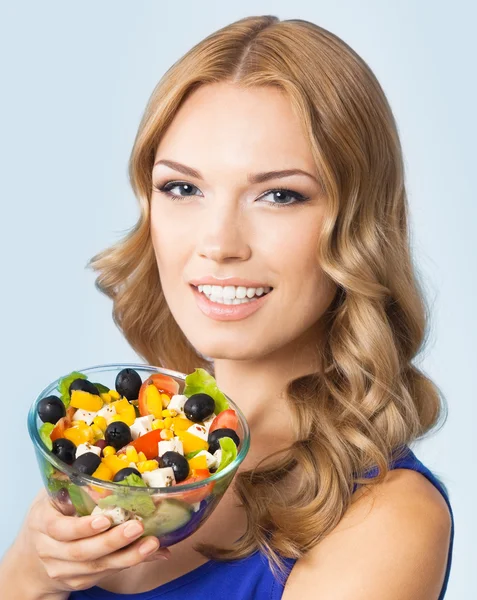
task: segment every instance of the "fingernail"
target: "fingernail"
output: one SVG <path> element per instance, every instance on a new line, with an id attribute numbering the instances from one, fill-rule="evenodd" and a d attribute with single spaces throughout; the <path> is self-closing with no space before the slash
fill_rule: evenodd
<path id="1" fill-rule="evenodd" d="M 141 555 L 146 555 L 151 553 L 155 551 L 158 547 L 158 542 L 152 539 L 150 539 L 140 546 L 139 551 Z"/>
<path id="2" fill-rule="evenodd" d="M 91 526 L 94 530 L 99 530 L 104 529 L 109 526 L 111 522 L 110 521 L 107 517 L 98 517 L 92 521 Z"/>
<path id="3" fill-rule="evenodd" d="M 142 532 L 142 528 L 139 522 L 138 521 L 135 521 L 128 523 L 125 527 L 123 531 L 125 536 L 129 538 L 135 537 L 137 535 Z"/>

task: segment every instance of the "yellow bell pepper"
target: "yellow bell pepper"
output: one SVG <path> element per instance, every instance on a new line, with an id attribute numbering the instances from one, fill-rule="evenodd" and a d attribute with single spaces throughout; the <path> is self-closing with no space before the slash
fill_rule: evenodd
<path id="1" fill-rule="evenodd" d="M 188 419 L 183 417 L 173 417 L 172 420 L 172 428 L 173 428 L 175 432 L 180 431 L 185 431 L 190 427 L 195 424 L 194 423 Z"/>
<path id="2" fill-rule="evenodd" d="M 175 431 L 176 435 L 183 443 L 184 455 L 197 450 L 208 450 L 208 442 L 197 436 L 189 432 L 178 430 L 180 431 Z"/>
<path id="3" fill-rule="evenodd" d="M 161 399 L 161 395 L 156 386 L 152 384 L 147 386 L 145 391 L 146 397 L 146 406 L 149 413 L 154 415 L 155 419 L 160 419 L 162 416 L 162 411 L 163 407 Z"/>
<path id="4" fill-rule="evenodd" d="M 110 455 L 103 458 L 102 461 L 111 471 L 114 478 L 117 472 L 126 467 L 125 461 L 121 459 L 118 455 Z"/>
<path id="5" fill-rule="evenodd" d="M 200 456 L 196 456 L 192 458 L 188 461 L 191 469 L 208 469 L 206 456 L 202 455 Z"/>
<path id="6" fill-rule="evenodd" d="M 62 436 L 73 442 L 75 446 L 79 446 L 80 444 L 92 441 L 92 432 L 90 427 L 81 428 L 79 427 L 70 427 L 65 430 Z"/>
<path id="7" fill-rule="evenodd" d="M 97 469 L 95 471 L 92 475 L 94 477 L 103 480 L 107 481 L 111 481 L 113 478 L 113 474 L 110 468 L 103 462 L 101 462 Z"/>
<path id="8" fill-rule="evenodd" d="M 93 394 L 80 390 L 73 390 L 71 394 L 71 401 L 70 405 L 75 408 L 82 409 L 86 411 L 95 412 L 99 411 L 103 405 L 103 401 L 100 396 Z"/>

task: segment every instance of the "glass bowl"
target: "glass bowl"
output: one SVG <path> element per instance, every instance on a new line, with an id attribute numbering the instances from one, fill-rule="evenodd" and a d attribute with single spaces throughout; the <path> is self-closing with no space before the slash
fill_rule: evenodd
<path id="1" fill-rule="evenodd" d="M 152 535 L 158 538 L 162 547 L 172 546 L 194 533 L 212 513 L 232 481 L 250 446 L 250 431 L 244 415 L 235 403 L 226 396 L 230 406 L 238 415 L 240 443 L 236 459 L 220 471 L 201 481 L 159 488 L 128 486 L 95 478 L 78 472 L 55 456 L 42 441 L 39 432 L 42 422 L 39 417 L 37 407 L 40 400 L 50 395 L 56 395 L 60 378 L 46 387 L 31 406 L 28 416 L 28 430 L 34 446 L 43 481 L 53 505 L 65 516 L 89 516 L 97 506 L 126 509 L 126 518 L 143 520 L 144 528 L 143 536 Z M 137 371 L 144 382 L 151 374 L 158 373 L 170 376 L 179 384 L 179 395 L 185 387 L 185 374 L 149 365 L 128 363 L 100 365 L 79 370 L 91 381 L 103 384 L 114 390 L 116 376 L 122 369 L 131 368 Z M 119 510 L 118 523 L 124 516 L 124 511 Z"/>

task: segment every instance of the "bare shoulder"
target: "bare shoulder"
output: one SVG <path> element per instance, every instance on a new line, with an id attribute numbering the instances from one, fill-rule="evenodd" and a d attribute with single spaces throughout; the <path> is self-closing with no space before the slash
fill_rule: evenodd
<path id="1" fill-rule="evenodd" d="M 391 470 L 383 482 L 371 488 L 360 488 L 353 496 L 353 502 L 335 529 L 294 565 L 286 584 L 282 600 L 306 600 L 310 599 L 335 600 L 437 600 L 445 575 L 451 528 L 450 512 L 442 495 L 424 475 L 409 469 Z"/>

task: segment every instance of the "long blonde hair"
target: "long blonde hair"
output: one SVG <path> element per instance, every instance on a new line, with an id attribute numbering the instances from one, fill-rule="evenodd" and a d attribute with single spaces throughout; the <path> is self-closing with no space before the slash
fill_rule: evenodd
<path id="1" fill-rule="evenodd" d="M 129 162 L 130 181 L 140 205 L 140 219 L 123 240 L 93 257 L 89 264 L 97 273 L 96 287 L 113 300 L 113 319 L 135 351 L 148 363 L 186 372 L 202 366 L 214 374 L 214 365 L 192 348 L 173 318 L 163 295 L 150 236 L 149 204 L 152 185 L 152 167 L 158 142 L 187 96 L 201 84 L 230 81 L 241 86 L 274 86 L 287 94 L 305 129 L 329 201 L 321 236 L 317 243 L 317 259 L 324 272 L 337 284 L 337 293 L 323 320 L 326 336 L 321 352 L 321 372 L 288 382 L 288 398 L 298 424 L 295 443 L 285 451 L 265 458 L 255 469 L 239 473 L 234 484 L 249 521 L 245 535 L 229 549 L 203 544 L 196 548 L 207 557 L 217 559 L 242 559 L 258 549 L 266 554 L 275 573 L 284 568 L 280 556 L 298 558 L 324 538 L 338 523 L 350 504 L 354 485 L 380 483 L 386 475 L 393 452 L 410 444 L 436 426 L 445 406 L 440 389 L 412 362 L 425 345 L 429 313 L 411 258 L 402 151 L 393 114 L 381 88 L 370 68 L 345 42 L 323 28 L 303 20 L 280 20 L 273 16 L 243 18 L 215 32 L 194 47 L 168 70 L 154 89 L 141 120 Z M 297 485 L 285 492 L 283 479 L 292 470 L 299 475 Z M 375 465 L 380 471 L 375 479 L 364 479 L 364 472 Z"/>

